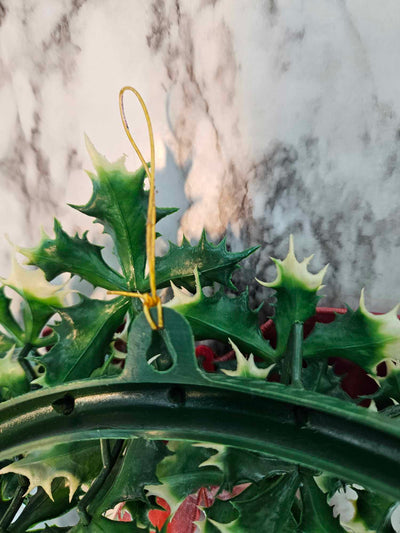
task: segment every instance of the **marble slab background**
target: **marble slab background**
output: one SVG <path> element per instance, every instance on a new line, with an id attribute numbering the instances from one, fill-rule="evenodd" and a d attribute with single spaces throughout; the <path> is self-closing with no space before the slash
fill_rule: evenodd
<path id="1" fill-rule="evenodd" d="M 90 182 L 81 168 L 90 168 L 82 136 L 86 132 L 100 151 L 112 159 L 128 153 L 128 168 L 139 166 L 120 125 L 117 97 L 120 87 L 129 83 L 141 91 L 150 110 L 156 135 L 158 204 L 179 206 L 182 212 L 161 228 L 169 239 L 185 234 L 195 240 L 204 226 L 214 239 L 227 230 L 232 248 L 261 244 L 263 249 L 251 258 L 242 272 L 241 285 L 252 283 L 254 302 L 267 295 L 267 289 L 256 289 L 248 268 L 255 267 L 258 278 L 271 280 L 274 274 L 269 256 L 286 256 L 289 234 L 293 232 L 299 258 L 316 252 L 312 266 L 317 269 L 330 262 L 324 305 L 357 304 L 360 288 L 366 286 L 367 306 L 380 312 L 400 301 L 400 117 L 400 3 L 396 0 L 207 0 L 2 0 L 0 4 L 0 232 L 18 244 L 30 245 L 38 242 L 40 225 L 50 232 L 54 213 L 70 231 L 91 228 L 90 237 L 104 239 L 99 229 L 64 203 L 84 203 L 90 194 Z M 147 147 L 144 121 L 133 98 L 127 101 L 127 112 L 140 146 Z M 0 273 L 8 275 L 10 246 L 2 239 Z"/>

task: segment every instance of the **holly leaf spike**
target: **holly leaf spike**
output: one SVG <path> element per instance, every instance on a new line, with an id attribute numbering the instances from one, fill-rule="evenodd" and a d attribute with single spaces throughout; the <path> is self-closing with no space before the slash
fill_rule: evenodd
<path id="1" fill-rule="evenodd" d="M 237 366 L 236 370 L 232 370 L 222 369 L 222 372 L 229 376 L 234 376 L 250 378 L 261 379 L 266 379 L 270 371 L 274 365 L 271 365 L 267 368 L 258 368 L 255 363 L 253 354 L 250 354 L 248 359 L 240 352 L 239 348 L 235 345 L 231 339 L 228 339 L 234 351 L 236 358 Z"/>
<path id="2" fill-rule="evenodd" d="M 16 248 L 21 253 L 28 258 L 28 264 L 39 266 L 45 273 L 47 280 L 51 280 L 60 274 L 66 272 L 76 275 L 89 282 L 96 287 L 100 286 L 111 290 L 117 288 L 126 290 L 126 283 L 123 277 L 106 264 L 101 254 L 102 247 L 89 242 L 86 231 L 80 238 L 77 233 L 72 237 L 65 232 L 58 220 L 54 218 L 54 228 L 55 238 L 51 239 L 42 229 L 41 242 L 34 248 Z"/>
<path id="3" fill-rule="evenodd" d="M 274 289 L 276 292 L 275 314 L 273 318 L 277 332 L 277 355 L 282 355 L 285 350 L 289 337 L 292 324 L 296 322 L 303 322 L 315 314 L 317 304 L 320 298 L 318 291 L 323 288 L 322 282 L 327 269 L 328 265 L 321 269 L 316 275 L 308 271 L 308 267 L 313 255 L 306 258 L 300 263 L 295 256 L 293 237 L 291 234 L 289 241 L 289 249 L 288 254 L 284 260 L 271 258 L 275 264 L 277 269 L 277 274 L 276 279 L 272 282 L 264 282 L 257 279 L 260 284 L 266 287 Z"/>

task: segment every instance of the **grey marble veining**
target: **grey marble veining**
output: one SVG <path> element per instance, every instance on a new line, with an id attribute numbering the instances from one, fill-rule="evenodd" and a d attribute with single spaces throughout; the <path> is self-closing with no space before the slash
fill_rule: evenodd
<path id="1" fill-rule="evenodd" d="M 252 283 L 254 303 L 267 296 L 266 289 L 258 289 L 250 274 L 253 267 L 260 279 L 272 279 L 274 273 L 269 256 L 285 256 L 290 232 L 294 234 L 299 259 L 315 251 L 314 270 L 329 262 L 331 266 L 326 278 L 324 305 L 357 304 L 360 288 L 366 286 L 367 306 L 380 312 L 400 301 L 400 162 L 399 157 L 400 131 L 400 4 L 395 0 L 342 0 L 156 0 L 152 1 L 82 0 L 2 0 L 0 6 L 0 184 L 0 230 L 18 244 L 31 245 L 38 241 L 40 224 L 50 233 L 54 213 L 71 232 L 91 228 L 91 238 L 103 239 L 99 228 L 65 206 L 65 202 L 82 203 L 90 196 L 90 183 L 81 168 L 91 168 L 84 149 L 83 132 L 87 133 L 99 150 L 112 160 L 127 152 L 130 169 L 138 164 L 120 125 L 117 99 L 119 88 L 128 83 L 140 89 L 150 110 L 156 135 L 158 204 L 179 206 L 182 211 L 161 229 L 169 239 L 184 233 L 195 240 L 204 226 L 214 239 L 227 230 L 232 248 L 261 244 L 263 249 L 249 259 L 241 274 L 241 285 Z M 134 100 L 127 97 L 126 111 L 139 143 L 146 151 L 147 137 L 143 118 Z M 7 275 L 10 246 L 3 240 L 0 271 Z"/>

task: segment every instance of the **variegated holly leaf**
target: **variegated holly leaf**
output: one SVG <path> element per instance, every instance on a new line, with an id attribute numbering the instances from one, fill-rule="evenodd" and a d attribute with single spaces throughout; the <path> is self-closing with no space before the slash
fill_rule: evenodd
<path id="1" fill-rule="evenodd" d="M 125 451 L 119 458 L 108 479 L 105 483 L 104 487 L 96 498 L 96 503 L 88 509 L 91 514 L 102 514 L 104 510 L 111 509 L 118 503 L 122 502 L 139 500 L 143 502 L 147 502 L 145 487 L 148 485 L 156 485 L 159 483 L 156 475 L 157 466 L 170 452 L 162 441 L 152 441 L 141 438 L 129 440 Z"/>
<path id="2" fill-rule="evenodd" d="M 199 446 L 207 447 L 217 452 L 201 464 L 200 468 L 207 466 L 213 466 L 218 468 L 223 473 L 223 480 L 221 486 L 229 491 L 231 491 L 235 485 L 252 482 L 259 482 L 268 477 L 274 476 L 285 473 L 293 472 L 297 467 L 294 465 L 264 454 L 249 451 L 217 444 L 200 444 Z"/>
<path id="3" fill-rule="evenodd" d="M 378 391 L 369 397 L 375 400 L 390 398 L 400 403 L 400 369 L 393 369 L 388 376 L 382 379 L 378 378 L 381 386 Z"/>
<path id="4" fill-rule="evenodd" d="M 232 370 L 222 369 L 222 372 L 229 376 L 245 377 L 246 378 L 261 379 L 265 380 L 270 372 L 274 365 L 271 365 L 267 368 L 259 368 L 255 363 L 253 354 L 250 354 L 248 358 L 247 358 L 242 354 L 237 346 L 229 338 L 229 341 L 233 349 L 235 354 L 237 367 L 236 370 Z"/>
<path id="5" fill-rule="evenodd" d="M 118 298 L 108 301 L 89 299 L 82 296 L 82 301 L 78 304 L 69 308 L 57 309 L 62 321 L 52 326 L 58 337 L 58 341 L 48 353 L 38 358 L 38 362 L 46 367 L 46 373 L 36 381 L 45 386 L 56 385 L 70 381 L 89 377 L 96 368 L 101 367 L 114 333 L 123 321 L 123 318 L 129 304 L 126 298 Z"/>
<path id="6" fill-rule="evenodd" d="M 400 359 L 400 321 L 397 316 L 399 305 L 387 313 L 380 315 L 374 315 L 365 308 L 364 293 L 362 290 L 359 307 L 355 312 L 349 308 L 345 314 L 337 315 L 334 321 L 328 324 L 317 323 L 313 331 L 305 341 L 303 347 L 303 354 L 305 358 L 316 358 L 339 357 L 351 360 L 362 367 L 368 372 L 373 372 L 377 364 L 384 360 Z"/>
<path id="7" fill-rule="evenodd" d="M 51 280 L 60 274 L 66 272 L 76 275 L 86 280 L 96 287 L 99 286 L 108 289 L 126 289 L 126 283 L 123 277 L 110 267 L 104 260 L 101 253 L 103 247 L 90 243 L 87 238 L 87 231 L 80 238 L 77 234 L 71 237 L 63 230 L 58 220 L 54 218 L 54 228 L 55 238 L 51 239 L 43 230 L 40 243 L 36 247 L 30 248 L 18 248 L 18 251 L 28 258 L 29 264 L 38 266 L 44 271 L 47 279 Z"/>
<path id="8" fill-rule="evenodd" d="M 157 496 L 163 498 L 169 505 L 171 509 L 172 516 L 186 497 L 203 487 L 220 485 L 222 478 L 221 472 L 218 468 L 206 466 L 200 468 L 200 465 L 206 461 L 212 455 L 213 451 L 204 447 L 198 446 L 194 446 L 189 442 L 169 441 L 168 448 L 173 454 L 164 458 L 158 465 L 156 472 L 157 478 L 161 484 L 152 484 L 145 487 L 148 492 L 147 496 Z"/>
<path id="9" fill-rule="evenodd" d="M 258 309 L 252 311 L 249 307 L 247 290 L 236 297 L 229 297 L 221 290 L 212 296 L 206 297 L 202 291 L 198 271 L 195 269 L 196 292 L 192 295 L 177 287 L 171 282 L 174 298 L 165 304 L 184 316 L 189 322 L 196 340 L 215 339 L 226 343 L 229 338 L 246 353 L 252 353 L 272 362 L 275 358 L 275 353 L 268 342 L 262 336 L 258 323 Z"/>
<path id="10" fill-rule="evenodd" d="M 26 531 L 31 527 L 47 520 L 57 518 L 75 507 L 78 501 L 79 490 L 75 492 L 71 500 L 70 497 L 70 489 L 66 482 L 66 478 L 57 478 L 53 480 L 51 487 L 52 491 L 52 500 L 48 495 L 41 487 L 35 493 L 27 496 L 24 507 L 16 522 L 9 529 L 11 533 L 14 531 Z"/>
<path id="11" fill-rule="evenodd" d="M 373 493 L 367 490 L 357 489 L 357 498 L 354 502 L 355 514 L 351 520 L 344 522 L 346 529 L 358 533 L 370 533 L 374 532 L 383 533 L 395 531 L 390 526 L 390 516 L 396 503 L 394 500 L 379 494 Z M 389 515 L 389 521 L 387 519 Z"/>
<path id="12" fill-rule="evenodd" d="M 273 318 L 277 333 L 277 346 L 276 351 L 278 355 L 282 355 L 286 348 L 292 325 L 296 322 L 303 322 L 315 314 L 317 304 L 320 298 L 318 291 L 323 287 L 322 283 L 328 264 L 316 274 L 313 274 L 308 271 L 308 265 L 313 256 L 308 257 L 301 262 L 297 261 L 294 250 L 293 236 L 290 236 L 289 247 L 289 251 L 287 257 L 283 260 L 272 258 L 277 268 L 277 278 L 272 282 L 264 282 L 257 280 L 262 285 L 274 289 L 276 293 L 275 314 Z"/>
<path id="13" fill-rule="evenodd" d="M 10 308 L 11 300 L 6 296 L 4 291 L 4 287 L 0 287 L 0 325 L 13 336 L 14 342 L 18 344 L 23 344 L 23 330 L 15 319 L 11 312 Z"/>
<path id="14" fill-rule="evenodd" d="M 131 522 L 119 522 L 108 519 L 100 516 L 91 520 L 90 524 L 88 525 L 79 524 L 70 529 L 70 533 L 123 533 L 127 532 L 134 533 L 150 533 L 150 528 L 141 528 L 137 526 Z"/>
<path id="15" fill-rule="evenodd" d="M 54 313 L 54 306 L 63 306 L 66 297 L 71 291 L 65 288 L 65 285 L 57 285 L 47 282 L 43 271 L 39 269 L 29 269 L 25 268 L 19 264 L 14 256 L 12 260 L 12 271 L 8 279 L 1 279 L 2 284 L 16 291 L 23 299 L 22 313 L 24 322 L 24 332 L 21 338 L 26 343 L 35 344 L 38 340 L 39 335 L 44 326 Z"/>
<path id="16" fill-rule="evenodd" d="M 0 357 L 0 396 L 1 400 L 6 400 L 11 398 L 28 392 L 30 388 L 29 383 L 24 370 L 18 360 L 18 355 L 21 350 L 14 347 L 11 347 L 4 357 Z"/>
<path id="17" fill-rule="evenodd" d="M 169 250 L 164 256 L 156 258 L 157 285 L 160 288 L 169 286 L 170 281 L 179 286 L 183 286 L 187 289 L 191 290 L 195 288 L 194 269 L 197 268 L 202 286 L 212 285 L 215 281 L 229 288 L 235 289 L 231 279 L 234 271 L 240 267 L 238 263 L 247 257 L 260 247 L 253 247 L 241 252 L 228 252 L 226 245 L 226 237 L 215 245 L 208 241 L 204 230 L 197 245 L 192 246 L 188 240 L 184 237 L 181 245 L 179 246 L 169 241 Z"/>
<path id="18" fill-rule="evenodd" d="M 307 367 L 302 369 L 302 382 L 305 389 L 314 391 L 319 393 L 349 401 L 352 401 L 348 394 L 343 389 L 341 386 L 343 376 L 336 375 L 332 367 L 326 364 L 326 361 L 312 360 L 307 360 Z"/>
<path id="19" fill-rule="evenodd" d="M 237 533 L 240 531 L 237 527 L 238 518 L 239 514 L 238 510 L 234 507 L 230 501 L 224 501 L 216 498 L 213 505 L 207 508 L 201 508 L 203 512 L 204 518 L 194 523 L 196 524 L 198 533 Z"/>
<path id="20" fill-rule="evenodd" d="M 344 533 L 345 531 L 341 525 L 339 519 L 333 517 L 333 509 L 328 505 L 326 495 L 318 487 L 311 475 L 302 476 L 302 483 L 300 488 L 303 507 L 302 520 L 297 533 Z"/>
<path id="21" fill-rule="evenodd" d="M 113 239 L 124 277 L 129 289 L 133 290 L 140 289 L 143 285 L 146 260 L 145 248 L 146 240 L 146 223 L 149 192 L 144 190 L 145 169 L 141 167 L 137 172 L 128 172 L 125 166 L 125 156 L 113 163 L 109 162 L 105 157 L 98 153 L 90 141 L 86 137 L 86 145 L 97 174 L 88 173 L 93 185 L 93 193 L 87 204 L 80 206 L 71 206 L 83 213 L 93 217 L 104 226 L 105 230 Z M 157 208 L 156 215 L 157 221 L 177 210 L 173 208 Z"/>
<path id="22" fill-rule="evenodd" d="M 52 483 L 55 478 L 65 478 L 69 489 L 70 500 L 78 488 L 83 483 L 90 483 L 100 471 L 102 465 L 99 442 L 97 441 L 90 441 L 88 442 L 80 442 L 61 444 L 50 447 L 32 451 L 23 458 L 4 467 L 0 471 L 0 475 L 11 472 L 27 477 L 30 483 L 26 493 L 27 494 L 36 487 L 41 487 L 52 500 Z"/>

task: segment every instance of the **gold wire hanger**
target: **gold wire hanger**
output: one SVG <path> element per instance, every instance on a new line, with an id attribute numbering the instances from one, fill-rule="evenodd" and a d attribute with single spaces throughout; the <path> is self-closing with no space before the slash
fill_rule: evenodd
<path id="1" fill-rule="evenodd" d="M 116 294 L 141 299 L 143 306 L 143 310 L 149 324 L 153 330 L 163 329 L 163 316 L 161 300 L 157 294 L 156 287 L 155 260 L 155 249 L 156 233 L 155 229 L 156 221 L 155 190 L 155 152 L 153 130 L 149 114 L 143 99 L 138 91 L 134 88 L 130 86 L 125 86 L 120 90 L 119 97 L 119 106 L 121 118 L 125 132 L 130 142 L 137 154 L 145 170 L 150 183 L 146 228 L 146 252 L 149 270 L 150 293 L 144 293 L 124 291 L 106 291 L 110 294 Z M 144 113 L 146 120 L 148 129 L 150 145 L 150 169 L 132 136 L 129 129 L 125 114 L 123 100 L 125 91 L 132 91 L 138 99 Z M 150 311 L 151 307 L 157 307 L 157 324 L 153 321 Z"/>

